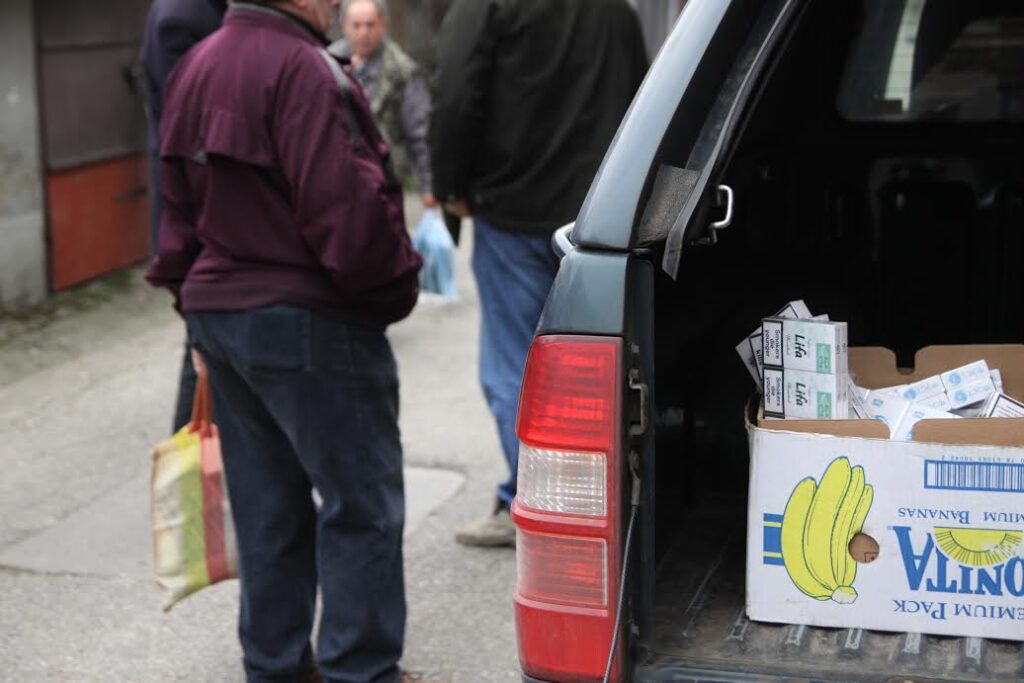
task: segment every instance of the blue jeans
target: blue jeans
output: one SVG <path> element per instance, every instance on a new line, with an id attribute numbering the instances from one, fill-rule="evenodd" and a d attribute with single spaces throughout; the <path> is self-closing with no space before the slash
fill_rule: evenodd
<path id="1" fill-rule="evenodd" d="M 509 478 L 498 486 L 497 497 L 507 507 L 515 496 L 519 446 L 515 428 L 520 390 L 527 357 L 539 319 L 560 262 L 551 248 L 550 236 L 504 232 L 478 217 L 475 222 L 472 265 L 479 292 L 481 305 L 481 328 L 479 362 L 480 381 L 489 407 L 496 421 L 502 449 L 510 471 Z"/>
<path id="2" fill-rule="evenodd" d="M 396 364 L 384 332 L 355 326 L 297 307 L 275 306 L 239 312 L 194 312 L 187 315 L 190 340 L 201 353 L 209 369 L 238 544 L 241 597 L 239 631 L 248 682 L 304 680 L 314 666 L 310 642 L 318 583 L 323 605 L 316 660 L 324 680 L 341 683 L 393 683 L 398 680 L 406 616 L 402 560 L 404 496 L 398 417 L 398 385 Z M 314 486 L 323 500 L 317 509 L 311 495 Z"/>

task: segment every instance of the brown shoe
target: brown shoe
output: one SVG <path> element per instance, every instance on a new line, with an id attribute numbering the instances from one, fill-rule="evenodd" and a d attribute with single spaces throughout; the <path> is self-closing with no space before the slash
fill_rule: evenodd
<path id="1" fill-rule="evenodd" d="M 503 505 L 499 503 L 492 514 L 466 524 L 456 530 L 455 538 L 458 543 L 466 546 L 495 548 L 502 547 L 515 548 L 516 530 L 508 509 Z"/>

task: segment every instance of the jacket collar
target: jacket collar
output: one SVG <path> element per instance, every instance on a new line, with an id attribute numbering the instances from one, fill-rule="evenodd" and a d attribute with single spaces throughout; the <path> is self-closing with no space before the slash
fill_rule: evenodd
<path id="1" fill-rule="evenodd" d="M 323 34 L 300 17 L 262 0 L 249 0 L 245 2 L 233 2 L 228 10 L 225 23 L 234 23 L 234 20 L 258 19 L 260 17 L 270 20 L 266 23 L 281 27 L 291 33 L 312 39 L 317 45 L 326 46 L 330 43 Z"/>

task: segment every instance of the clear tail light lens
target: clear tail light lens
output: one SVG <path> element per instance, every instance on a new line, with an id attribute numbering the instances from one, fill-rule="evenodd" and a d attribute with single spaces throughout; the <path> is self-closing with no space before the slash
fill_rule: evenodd
<path id="1" fill-rule="evenodd" d="M 606 489 L 607 477 L 607 459 L 605 454 L 544 450 L 521 443 L 519 454 L 518 485 L 517 497 L 521 504 L 536 510 L 572 514 L 595 516 L 605 516 L 607 511 Z"/>

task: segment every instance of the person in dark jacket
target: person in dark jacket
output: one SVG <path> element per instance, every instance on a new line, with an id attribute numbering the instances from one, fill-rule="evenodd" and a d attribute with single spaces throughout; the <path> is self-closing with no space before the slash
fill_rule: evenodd
<path id="1" fill-rule="evenodd" d="M 405 622 L 402 546 L 404 503 L 397 370 L 384 327 L 408 315 L 417 300 L 419 259 L 405 230 L 401 187 L 386 169 L 388 151 L 356 82 L 326 53 L 324 36 L 340 0 L 283 0 L 279 2 L 233 3 L 222 28 L 184 57 L 168 81 L 161 132 L 163 210 L 158 251 L 147 276 L 152 284 L 170 289 L 186 318 L 190 340 L 208 368 L 237 538 L 241 592 L 239 631 L 248 681 L 398 681 Z M 315 665 L 310 640 L 319 585 L 323 604 Z M 314 505 L 314 487 L 322 501 Z"/>
<path id="2" fill-rule="evenodd" d="M 226 0 L 154 0 L 148 13 L 140 59 L 143 67 L 150 164 L 150 221 L 151 251 L 157 248 L 161 205 L 159 189 L 160 185 L 159 128 L 163 110 L 164 90 L 168 77 L 180 59 L 196 44 L 212 33 L 220 26 L 226 7 Z M 186 425 L 190 418 L 196 379 L 195 371 L 192 365 L 190 349 L 186 347 L 180 372 L 179 385 L 172 426 L 175 433 Z"/>
<path id="3" fill-rule="evenodd" d="M 453 0 L 438 37 L 437 85 L 430 133 L 436 195 L 450 212 L 474 218 L 473 269 L 478 285 L 482 310 L 480 361 L 481 385 L 494 417 L 510 476 L 498 486 L 495 512 L 458 530 L 455 538 L 464 544 L 491 546 L 513 545 L 515 536 L 508 509 L 516 491 L 518 448 L 515 423 L 520 386 L 529 346 L 558 265 L 549 243 L 553 230 L 575 219 L 607 148 L 649 65 L 638 18 L 625 0 Z"/>
<path id="4" fill-rule="evenodd" d="M 427 136 L 430 106 L 429 90 L 418 65 L 401 47 L 387 36 L 389 25 L 385 0 L 344 0 L 340 16 L 340 24 L 345 37 L 328 47 L 332 54 L 351 61 L 354 73 L 369 101 L 377 123 L 390 147 L 396 171 L 403 181 L 414 181 L 425 208 L 433 208 L 438 205 L 433 195 Z"/>

